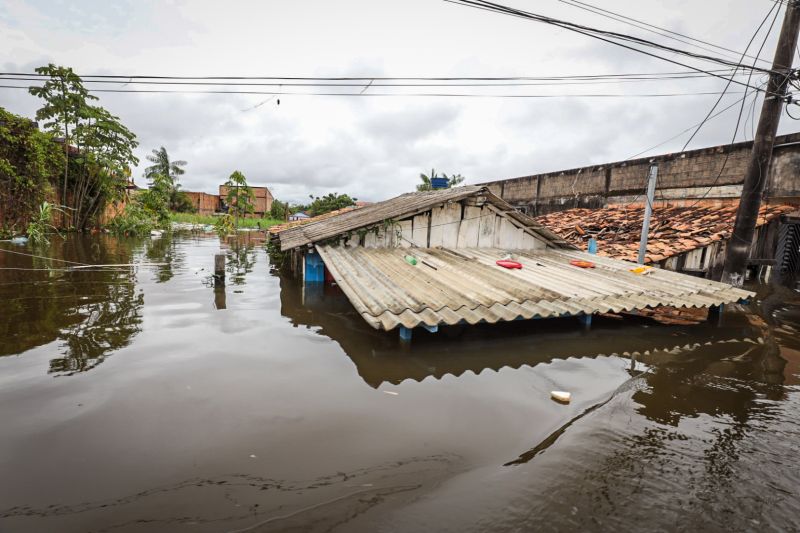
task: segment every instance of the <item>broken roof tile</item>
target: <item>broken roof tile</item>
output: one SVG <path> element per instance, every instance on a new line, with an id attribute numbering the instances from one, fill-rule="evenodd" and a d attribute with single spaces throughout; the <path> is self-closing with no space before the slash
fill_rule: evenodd
<path id="1" fill-rule="evenodd" d="M 595 238 L 598 242 L 598 253 L 616 258 L 636 260 L 644 210 L 643 206 L 630 206 L 624 205 L 593 209 L 580 208 L 538 216 L 536 220 L 553 230 L 569 242 L 584 249 L 589 238 Z M 689 207 L 655 207 L 649 237 L 647 259 L 658 261 L 719 241 L 730 238 L 735 217 L 737 205 L 716 206 L 697 205 Z M 760 226 L 782 215 L 796 211 L 796 207 L 785 205 L 766 205 L 761 207 L 756 224 Z"/>

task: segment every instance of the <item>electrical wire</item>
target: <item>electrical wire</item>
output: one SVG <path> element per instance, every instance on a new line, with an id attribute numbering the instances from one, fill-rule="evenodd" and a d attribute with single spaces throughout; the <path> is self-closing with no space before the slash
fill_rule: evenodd
<path id="1" fill-rule="evenodd" d="M 400 88 L 411 87 L 415 88 L 424 87 L 479 87 L 558 86 L 607 84 L 636 83 L 657 82 L 690 79 L 707 79 L 706 75 L 690 73 L 681 76 L 645 77 L 631 77 L 583 79 L 577 77 L 560 81 L 543 79 L 539 81 L 511 81 L 499 80 L 495 81 L 445 82 L 438 83 L 431 81 L 424 83 L 414 83 L 406 82 L 396 83 L 378 82 L 366 85 L 374 87 L 383 87 Z M 83 84 L 118 84 L 122 87 L 129 85 L 181 86 L 266 87 L 357 87 L 364 88 L 365 82 L 252 82 L 228 81 L 189 81 L 147 80 L 139 81 L 116 79 L 97 79 L 81 78 Z M 0 74 L 0 81 L 43 81 L 48 78 L 23 75 L 15 76 Z M 745 72 L 738 73 L 734 71 L 731 75 L 736 76 L 746 76 Z"/>
<path id="2" fill-rule="evenodd" d="M 327 92 L 267 91 L 244 91 L 232 90 L 228 91 L 212 90 L 166 90 L 140 89 L 93 89 L 92 93 L 130 93 L 153 94 L 211 94 L 266 95 L 317 96 L 346 97 L 453 97 L 476 98 L 544 99 L 563 98 L 646 98 L 669 97 L 702 96 L 719 95 L 719 91 L 710 91 L 686 93 L 602 93 L 570 94 L 492 94 L 470 93 L 380 93 L 376 92 L 350 93 Z M 28 90 L 29 86 L 0 85 L 0 88 L 9 89 L 19 89 Z"/>
<path id="3" fill-rule="evenodd" d="M 609 19 L 624 23 L 643 30 L 710 52 L 720 53 L 712 49 L 733 53 L 735 58 L 742 54 L 735 50 L 721 46 L 677 32 L 634 18 L 585 2 L 578 0 L 557 0 L 558 2 L 602 16 Z M 767 63 L 769 62 L 756 56 L 746 56 L 747 58 Z M 703 44 L 714 48 L 709 48 L 692 43 L 695 42 Z"/>
<path id="4" fill-rule="evenodd" d="M 662 146 L 690 131 L 700 125 L 700 122 L 699 122 L 685 129 L 673 136 L 659 143 L 641 151 L 625 159 L 627 161 L 634 159 L 644 154 Z M 746 98 L 746 96 L 729 105 L 711 116 L 707 120 L 707 122 L 719 116 L 740 103 Z"/>
<path id="5" fill-rule="evenodd" d="M 747 98 L 747 91 L 745 91 L 745 95 L 738 101 L 722 110 L 714 116 L 718 115 L 737 104 L 741 102 L 741 105 L 730 144 L 720 169 L 716 177 L 703 195 L 686 207 L 687 209 L 691 209 L 705 199 L 710 193 L 719 181 L 727 165 L 732 147 L 735 143 L 736 136 L 738 132 Z M 717 106 L 720 102 L 724 94 L 724 90 L 723 93 L 709 112 L 699 124 L 690 138 L 684 145 L 680 153 L 681 154 L 685 151 L 688 145 L 700 129 L 711 117 Z M 743 54 L 742 61 L 744 60 L 744 56 L 761 29 L 777 6 L 773 5 L 752 36 Z M 766 33 L 756 56 L 760 55 L 774 27 L 776 21 L 780 12 L 778 8 Z M 642 192 L 624 206 L 625 207 L 637 201 L 642 194 Z M 649 197 L 645 197 L 650 205 L 651 210 L 654 210 Z M 752 73 L 751 69 L 747 83 L 750 84 Z M 757 99 L 757 93 L 755 93 L 754 103 Z M 726 91 L 730 84 L 725 87 Z"/>
<path id="6" fill-rule="evenodd" d="M 744 99 L 740 108 L 731 142 L 727 151 L 720 170 L 710 186 L 703 195 L 688 206 L 690 208 L 695 206 L 705 199 L 711 191 L 718 183 L 727 164 L 731 150 L 735 142 L 742 116 L 745 108 Z M 760 55 L 774 27 L 779 12 L 778 10 L 762 42 L 757 55 Z M 763 176 L 759 176 L 759 185 Z M 755 106 L 756 96 L 753 105 Z M 786 74 L 786 78 L 788 78 L 788 74 Z M 768 82 L 764 82 L 765 86 Z M 750 81 L 748 78 L 748 84 Z M 784 79 L 784 84 L 786 80 Z M 746 99 L 746 94 L 744 98 Z"/>
<path id="7" fill-rule="evenodd" d="M 704 61 L 711 62 L 731 67 L 737 67 L 738 63 L 716 57 L 696 53 L 668 46 L 644 39 L 625 34 L 603 30 L 510 7 L 485 0 L 443 0 L 454 4 L 522 18 L 551 25 L 590 37 L 674 64 L 699 72 L 703 72 L 717 77 L 721 77 L 708 71 L 623 43 L 626 42 L 657 49 Z M 758 67 L 750 67 L 757 71 L 771 74 L 771 70 Z"/>
<path id="8" fill-rule="evenodd" d="M 525 76 L 481 77 L 470 76 L 452 77 L 392 77 L 382 76 L 344 77 L 314 77 L 280 76 L 186 76 L 111 74 L 85 74 L 81 75 L 82 80 L 93 79 L 121 79 L 129 83 L 139 79 L 160 80 L 257 80 L 279 81 L 283 84 L 294 81 L 331 82 L 355 81 L 362 85 L 370 80 L 380 81 L 427 81 L 431 82 L 464 81 L 536 81 L 585 79 L 648 77 L 661 77 L 680 76 L 694 73 L 691 71 L 683 71 L 635 73 L 564 75 L 556 76 Z M 33 72 L 0 72 L 0 76 L 26 76 L 48 79 L 50 75 Z M 734 68 L 708 70 L 714 73 L 723 74 L 730 73 Z"/>
<path id="9" fill-rule="evenodd" d="M 766 33 L 764 40 L 757 55 L 761 53 L 780 13 L 780 8 L 776 5 L 772 5 L 767 13 L 760 23 L 751 37 L 739 61 L 740 66 L 743 62 L 747 52 L 764 25 L 775 10 L 775 14 L 769 28 Z M 685 151 L 690 143 L 700 131 L 722 100 L 727 90 L 730 86 L 733 80 L 733 74 L 724 88 L 722 93 L 704 118 L 683 146 L 681 152 Z M 741 110 L 737 121 L 732 142 L 734 142 L 741 118 Z M 748 77 L 747 86 L 750 86 L 751 77 L 753 71 L 750 69 Z M 744 98 L 742 101 L 742 107 L 744 107 Z M 746 88 L 744 97 L 746 100 Z M 728 161 L 726 156 L 725 162 Z"/>

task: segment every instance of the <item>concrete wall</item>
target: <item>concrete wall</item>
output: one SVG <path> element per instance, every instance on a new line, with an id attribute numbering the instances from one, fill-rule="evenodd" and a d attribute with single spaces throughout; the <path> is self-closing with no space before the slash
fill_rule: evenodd
<path id="1" fill-rule="evenodd" d="M 641 203 L 651 161 L 658 163 L 659 167 L 656 198 L 657 202 L 678 205 L 685 201 L 692 202 L 701 199 L 712 201 L 737 201 L 741 194 L 741 186 L 752 146 L 752 142 L 746 142 L 677 153 L 553 172 L 485 183 L 494 192 L 513 205 L 532 215 L 536 215 L 578 207 L 599 207 L 614 203 Z M 768 200 L 800 204 L 800 133 L 777 137 L 766 188 Z"/>

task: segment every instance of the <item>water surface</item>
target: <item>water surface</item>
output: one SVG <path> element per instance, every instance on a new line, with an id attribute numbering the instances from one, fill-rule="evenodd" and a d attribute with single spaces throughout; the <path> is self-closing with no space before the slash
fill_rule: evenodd
<path id="1" fill-rule="evenodd" d="M 54 241 L 48 250 L 0 244 L 0 531 L 329 531 L 798 530 L 800 480 L 796 446 L 800 434 L 800 309 L 796 292 L 763 290 L 752 306 L 729 311 L 722 325 L 666 326 L 643 320 L 598 320 L 588 333 L 572 320 L 532 321 L 418 333 L 407 347 L 393 334 L 371 330 L 335 286 L 305 287 L 273 270 L 259 238 L 223 243 L 215 237 L 185 234 L 153 240 L 120 240 L 101 235 Z M 216 287 L 210 275 L 215 252 L 228 254 L 227 285 Z M 564 406 L 548 399 L 552 389 L 572 391 L 573 403 Z M 72 269 L 77 264 L 150 264 L 136 267 Z"/>

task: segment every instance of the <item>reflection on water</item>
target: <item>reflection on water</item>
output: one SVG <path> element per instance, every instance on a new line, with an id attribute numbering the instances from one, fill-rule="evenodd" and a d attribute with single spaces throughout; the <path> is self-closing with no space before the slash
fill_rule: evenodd
<path id="1" fill-rule="evenodd" d="M 228 243 L 228 249 L 226 253 L 226 273 L 229 281 L 235 285 L 241 285 L 245 284 L 246 276 L 252 272 L 256 262 L 255 245 L 251 242 L 244 242 L 240 240 L 234 240 Z"/>
<path id="2" fill-rule="evenodd" d="M 0 252 L 0 423 L 0 531 L 343 531 L 708 530 L 791 529 L 800 510 L 795 494 L 800 485 L 794 447 L 800 432 L 800 302 L 795 291 L 765 287 L 751 309 L 727 314 L 721 326 L 665 326 L 645 320 L 598 319 L 588 332 L 569 319 L 444 328 L 437 334 L 416 333 L 411 346 L 399 343 L 396 333 L 372 330 L 334 284 L 305 285 L 271 272 L 260 233 L 233 240 L 193 234 L 138 240 L 79 235 L 53 243 L 43 259 Z M 96 264 L 150 263 L 140 267 L 68 269 L 58 260 Z M 226 254 L 226 283 L 213 282 L 213 256 Z M 552 389 L 571 390 L 574 402 L 564 406 L 548 399 Z M 35 250 L 0 242 L 0 248 L 29 254 Z"/>
<path id="3" fill-rule="evenodd" d="M 128 264 L 133 263 L 135 242 L 104 238 L 74 237 L 67 246 L 55 238 L 47 250 L 4 245 L 8 253 L 0 253 L 0 265 L 4 268 L 0 285 L 0 324 L 3 340 L 0 344 L 0 355 L 17 354 L 46 343 L 57 341 L 60 356 L 50 360 L 50 372 L 64 374 L 87 371 L 102 362 L 106 356 L 129 344 L 140 328 L 143 296 L 136 292 L 134 268 L 68 269 L 74 264 Z M 50 259 L 39 258 L 21 254 L 42 255 Z"/>

